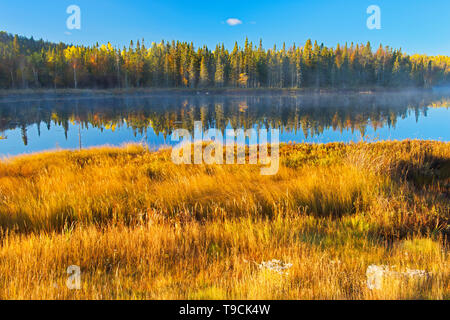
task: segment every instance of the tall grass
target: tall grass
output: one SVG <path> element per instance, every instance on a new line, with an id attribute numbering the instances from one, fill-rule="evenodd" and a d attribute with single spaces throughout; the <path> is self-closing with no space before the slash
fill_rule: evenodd
<path id="1" fill-rule="evenodd" d="M 448 244 L 450 209 L 449 191 L 450 175 L 450 143 L 407 141 L 368 144 L 288 145 L 281 146 L 281 165 L 277 176 L 261 176 L 258 166 L 244 165 L 174 165 L 170 159 L 170 150 L 152 152 L 141 146 L 130 145 L 123 147 L 44 153 L 7 159 L 0 163 L 0 299 L 16 298 L 81 299 L 348 299 L 450 299 L 450 288 Z M 399 270 L 414 269 L 425 270 L 434 276 L 425 283 L 400 283 L 387 279 L 382 290 L 370 290 L 366 284 L 366 269 L 371 264 L 396 266 Z M 69 290 L 65 285 L 68 265 L 80 265 L 82 272 L 82 290 Z M 257 264 L 277 258 L 292 265 L 287 275 L 257 268 Z"/>

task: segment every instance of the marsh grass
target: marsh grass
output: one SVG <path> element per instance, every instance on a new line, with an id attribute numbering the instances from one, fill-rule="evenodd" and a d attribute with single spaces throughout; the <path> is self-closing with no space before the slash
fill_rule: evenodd
<path id="1" fill-rule="evenodd" d="M 0 163 L 0 299 L 325 299 L 450 299 L 450 288 L 448 242 L 450 208 L 448 195 L 450 150 L 449 143 L 407 141 L 401 142 L 314 145 L 304 144 L 281 146 L 281 168 L 275 176 L 261 176 L 259 166 L 241 165 L 174 165 L 170 159 L 170 150 L 152 152 L 141 146 L 130 145 L 119 148 L 108 147 L 78 151 L 59 151 L 6 159 Z M 380 291 L 367 288 L 366 269 L 371 264 L 395 266 L 400 271 L 410 269 L 426 270 L 434 275 L 425 284 L 387 282 Z M 68 265 L 80 265 L 82 272 L 82 289 L 73 291 L 65 287 Z M 287 275 L 260 268 L 255 264 L 274 259 L 293 264 Z"/>

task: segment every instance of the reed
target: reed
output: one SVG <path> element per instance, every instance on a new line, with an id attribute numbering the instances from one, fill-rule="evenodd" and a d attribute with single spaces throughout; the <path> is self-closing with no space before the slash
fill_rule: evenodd
<path id="1" fill-rule="evenodd" d="M 309 144 L 283 145 L 280 150 L 281 164 L 277 176 L 261 176 L 257 165 L 174 165 L 170 159 L 170 150 L 152 151 L 136 145 L 43 153 L 6 159 L 0 162 L 0 299 L 404 299 L 450 299 L 450 277 L 448 241 L 450 213 L 450 143 L 423 141 L 313 145 Z M 424 271 L 431 275 L 424 281 L 407 281 L 385 278 L 382 289 L 369 289 L 365 270 L 371 265 L 390 266 L 403 273 L 411 269 Z M 69 290 L 65 285 L 69 265 L 80 265 L 82 272 L 82 290 Z M 260 265 L 274 259 L 291 266 L 282 273 Z"/>

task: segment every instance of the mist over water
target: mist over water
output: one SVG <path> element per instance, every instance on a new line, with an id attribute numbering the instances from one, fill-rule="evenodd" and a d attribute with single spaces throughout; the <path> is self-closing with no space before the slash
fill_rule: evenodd
<path id="1" fill-rule="evenodd" d="M 50 96 L 7 98 L 0 100 L 0 155 L 5 156 L 56 149 L 73 149 L 104 145 L 119 145 L 130 142 L 145 143 L 154 148 L 173 144 L 170 138 L 174 129 L 181 128 L 193 131 L 194 121 L 202 121 L 203 129 L 216 128 L 223 130 L 230 128 L 280 128 L 280 142 L 302 142 L 317 143 L 417 139 L 450 141 L 450 93 L 446 90 L 436 90 L 432 92 L 416 92 L 365 94 L 307 94 L 303 95 L 211 94 L 205 92 L 193 94 L 145 94 L 129 96 L 104 96 L 100 97 L 84 96 Z"/>

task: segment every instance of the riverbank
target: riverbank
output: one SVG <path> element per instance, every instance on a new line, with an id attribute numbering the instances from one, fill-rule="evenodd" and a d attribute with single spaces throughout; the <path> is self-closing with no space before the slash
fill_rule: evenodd
<path id="1" fill-rule="evenodd" d="M 271 88 L 197 88 L 193 89 L 187 88 L 132 88 L 126 89 L 122 88 L 110 89 L 31 89 L 9 90 L 0 90 L 0 100 L 25 98 L 46 100 L 50 99 L 79 98 L 98 98 L 127 96 L 164 95 L 261 95 L 289 95 L 324 94 L 364 94 L 387 93 L 414 93 L 421 92 L 428 93 L 433 91 L 430 89 L 406 88 L 391 89 L 383 87 L 371 87 L 363 88 L 360 87 L 356 88 L 339 89 L 329 88 L 323 88 L 319 89 L 307 88 L 298 89 L 294 88 L 285 88 L 281 89 Z"/>
<path id="2" fill-rule="evenodd" d="M 303 144 L 280 146 L 280 170 L 276 176 L 261 176 L 258 166 L 176 165 L 171 162 L 169 149 L 152 152 L 140 146 L 52 152 L 16 157 L 0 162 L 0 299 L 320 299 L 450 299 L 450 262 L 448 241 L 450 216 L 450 144 L 430 141 L 406 141 L 400 142 L 313 145 Z M 385 279 L 380 289 L 368 288 L 366 271 L 370 265 L 389 266 L 402 274 L 408 274 L 409 270 L 422 270 L 426 276 L 413 277 L 407 281 Z M 81 290 L 68 290 L 66 268 L 71 265 L 81 266 Z"/>

